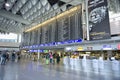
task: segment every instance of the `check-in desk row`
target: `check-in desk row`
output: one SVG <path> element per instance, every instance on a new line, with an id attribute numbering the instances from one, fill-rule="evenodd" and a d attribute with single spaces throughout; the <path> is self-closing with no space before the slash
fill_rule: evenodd
<path id="1" fill-rule="evenodd" d="M 88 72 L 95 72 L 103 74 L 109 74 L 120 75 L 120 61 L 115 60 L 111 61 L 107 60 L 101 60 L 95 59 L 91 60 L 87 59 L 82 59 L 70 58 L 66 57 L 63 59 L 63 63 L 66 69 L 67 68 L 83 71 Z"/>

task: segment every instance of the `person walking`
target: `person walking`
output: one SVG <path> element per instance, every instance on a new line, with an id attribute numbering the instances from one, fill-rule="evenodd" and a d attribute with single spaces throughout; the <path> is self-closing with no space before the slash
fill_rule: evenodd
<path id="1" fill-rule="evenodd" d="M 46 60 L 45 62 L 48 66 L 49 63 L 50 55 L 48 54 L 46 54 Z"/>
<path id="2" fill-rule="evenodd" d="M 57 54 L 56 59 L 57 64 L 59 64 L 60 60 L 60 58 L 59 54 Z"/>
<path id="3" fill-rule="evenodd" d="M 1 65 L 5 65 L 6 61 L 6 55 L 7 54 L 3 53 L 1 55 Z"/>
<path id="4" fill-rule="evenodd" d="M 6 52 L 6 60 L 8 63 L 9 59 L 9 54 L 10 53 Z"/>
<path id="5" fill-rule="evenodd" d="M 53 56 L 51 52 L 49 53 L 50 59 L 50 63 L 53 64 Z"/>
<path id="6" fill-rule="evenodd" d="M 14 51 L 12 54 L 12 61 L 16 61 L 15 60 L 16 57 Z"/>

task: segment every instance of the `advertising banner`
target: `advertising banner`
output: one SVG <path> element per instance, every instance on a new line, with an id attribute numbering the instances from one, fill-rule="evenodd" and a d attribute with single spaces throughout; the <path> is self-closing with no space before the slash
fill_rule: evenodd
<path id="1" fill-rule="evenodd" d="M 107 0 L 88 0 L 88 14 L 89 28 L 89 32 L 90 40 L 96 40 L 109 39 L 111 34 L 110 33 L 109 17 L 108 13 Z"/>

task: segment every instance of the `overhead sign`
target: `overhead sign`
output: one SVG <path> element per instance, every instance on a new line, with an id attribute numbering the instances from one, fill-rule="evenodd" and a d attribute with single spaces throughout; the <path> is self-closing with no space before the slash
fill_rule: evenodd
<path id="1" fill-rule="evenodd" d="M 111 45 L 103 45 L 103 50 L 112 50 L 112 49 Z"/>
<path id="2" fill-rule="evenodd" d="M 87 50 L 93 50 L 93 47 L 89 46 L 88 48 L 87 46 Z"/>
<path id="3" fill-rule="evenodd" d="M 110 32 L 109 16 L 108 13 L 107 0 L 88 0 L 88 16 L 89 26 L 89 30 L 90 40 L 98 40 L 105 39 L 109 39 L 111 35 Z"/>
<path id="4" fill-rule="evenodd" d="M 118 50 L 120 50 L 120 44 L 118 44 Z"/>
<path id="5" fill-rule="evenodd" d="M 77 51 L 82 51 L 83 49 L 83 47 L 79 46 L 81 47 L 78 47 Z"/>

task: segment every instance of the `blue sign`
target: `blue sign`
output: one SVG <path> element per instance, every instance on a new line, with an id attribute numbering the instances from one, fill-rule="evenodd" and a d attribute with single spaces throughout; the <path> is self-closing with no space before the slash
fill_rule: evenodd
<path id="1" fill-rule="evenodd" d="M 103 49 L 106 50 L 111 50 L 112 49 L 111 45 L 103 45 Z"/>
<path id="2" fill-rule="evenodd" d="M 103 48 L 111 48 L 111 45 L 103 45 Z"/>

